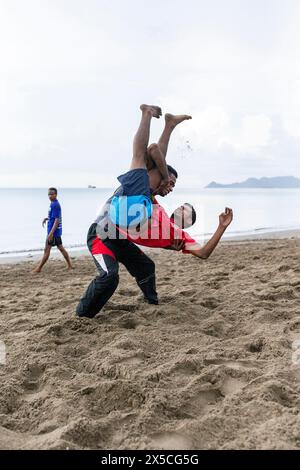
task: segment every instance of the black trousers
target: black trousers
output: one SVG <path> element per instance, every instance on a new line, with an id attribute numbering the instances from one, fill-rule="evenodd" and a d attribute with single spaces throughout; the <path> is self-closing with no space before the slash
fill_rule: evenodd
<path id="1" fill-rule="evenodd" d="M 125 239 L 115 240 L 107 239 L 104 241 L 99 240 L 96 231 L 97 224 L 92 224 L 89 231 L 87 243 L 97 268 L 99 274 L 93 279 L 79 303 L 76 310 L 76 314 L 81 317 L 87 317 L 92 318 L 98 313 L 111 297 L 117 288 L 119 281 L 119 263 L 123 264 L 131 275 L 136 279 L 137 284 L 143 293 L 145 300 L 149 303 L 158 304 L 158 299 L 156 290 L 155 273 L 155 263 L 133 243 Z"/>

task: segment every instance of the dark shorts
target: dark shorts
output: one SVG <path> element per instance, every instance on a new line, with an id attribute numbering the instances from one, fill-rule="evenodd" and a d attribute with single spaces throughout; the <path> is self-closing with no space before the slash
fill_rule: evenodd
<path id="1" fill-rule="evenodd" d="M 53 238 L 51 242 L 48 241 L 48 237 L 46 240 L 46 246 L 50 246 L 53 247 L 57 246 L 58 247 L 62 245 L 62 239 L 59 235 L 59 237 L 53 237 Z"/>
<path id="2" fill-rule="evenodd" d="M 125 196 L 129 196 L 142 195 L 146 196 L 150 198 L 151 196 L 149 180 L 147 169 L 140 168 L 138 169 L 131 170 L 124 174 L 119 176 L 118 179 L 122 186 L 123 190 L 122 195 Z"/>
<path id="3" fill-rule="evenodd" d="M 139 224 L 143 224 L 147 219 L 151 217 L 152 207 L 151 196 L 148 173 L 146 169 L 141 168 L 137 169 L 131 170 L 124 174 L 119 176 L 118 179 L 122 186 L 122 191 L 121 195 L 117 195 L 112 198 L 110 206 L 110 219 L 115 225 L 126 228 L 130 226 L 133 228 Z"/>

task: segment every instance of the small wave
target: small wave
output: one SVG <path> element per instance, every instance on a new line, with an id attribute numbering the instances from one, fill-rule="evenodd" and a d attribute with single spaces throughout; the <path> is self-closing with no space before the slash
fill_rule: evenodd
<path id="1" fill-rule="evenodd" d="M 230 237 L 249 236 L 254 235 L 258 233 L 269 233 L 280 232 L 290 230 L 300 230 L 300 226 L 291 226 L 280 227 L 258 227 L 247 230 L 238 230 L 225 232 L 224 236 L 225 238 Z M 39 248 L 23 249 L 16 250 L 12 250 L 0 251 L 0 257 L 15 256 L 21 255 L 28 256 L 44 252 L 44 246 Z M 193 238 L 199 241 L 212 237 L 214 232 L 205 232 L 199 233 L 190 233 Z M 63 245 L 68 250 L 74 250 L 87 249 L 86 244 L 79 243 L 75 244 Z"/>
<path id="2" fill-rule="evenodd" d="M 226 237 L 235 237 L 250 235 L 248 236 L 254 235 L 258 233 L 263 233 L 268 234 L 266 233 L 282 232 L 287 231 L 300 230 L 300 226 L 284 226 L 286 227 L 281 226 L 277 226 L 275 227 L 259 227 L 247 230 L 238 230 L 232 231 L 230 230 L 223 235 Z M 200 239 L 206 238 L 212 236 L 214 232 L 206 232 L 202 233 L 197 233 L 191 234 L 195 240 Z"/>
<path id="3" fill-rule="evenodd" d="M 258 227 L 260 228 L 255 228 L 254 230 L 255 232 L 262 231 L 267 231 L 280 230 L 284 230 L 278 227 Z"/>
<path id="4" fill-rule="evenodd" d="M 44 251 L 44 248 L 42 247 L 40 248 L 24 249 L 14 250 L 0 251 L 0 256 L 4 256 L 15 255 L 23 254 L 38 253 Z M 86 244 L 73 244 L 69 245 L 64 245 L 64 248 L 71 250 L 74 249 L 79 249 L 86 248 Z"/>

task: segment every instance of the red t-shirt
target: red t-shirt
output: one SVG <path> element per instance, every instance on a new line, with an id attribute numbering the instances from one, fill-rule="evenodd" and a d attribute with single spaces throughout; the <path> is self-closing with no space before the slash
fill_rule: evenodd
<path id="1" fill-rule="evenodd" d="M 164 248 L 170 246 L 174 240 L 184 240 L 185 244 L 182 250 L 183 253 L 187 253 L 198 245 L 196 241 L 187 233 L 174 224 L 173 220 L 171 219 L 161 205 L 154 198 L 153 203 L 153 208 L 151 217 L 148 222 L 142 226 L 139 232 L 131 232 L 129 233 L 118 227 L 118 230 L 129 240 L 139 245 L 155 248 Z"/>

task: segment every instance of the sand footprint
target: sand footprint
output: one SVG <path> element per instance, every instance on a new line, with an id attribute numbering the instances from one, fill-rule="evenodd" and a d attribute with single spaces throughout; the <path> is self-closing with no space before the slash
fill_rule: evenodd
<path id="1" fill-rule="evenodd" d="M 177 291 L 177 295 L 181 296 L 186 297 L 194 298 L 198 296 L 196 295 L 195 294 L 195 290 L 193 289 L 187 289 L 183 290 Z"/>
<path id="2" fill-rule="evenodd" d="M 224 398 L 223 393 L 218 389 L 209 389 L 201 391 L 195 391 L 194 396 L 186 400 L 181 410 L 189 416 L 194 418 L 199 417 L 204 415 L 210 411 L 212 406 L 214 406 L 216 403 Z"/>
<path id="3" fill-rule="evenodd" d="M 139 355 L 135 355 L 133 356 L 121 359 L 118 361 L 120 364 L 137 365 L 143 362 L 143 358 Z"/>
<path id="4" fill-rule="evenodd" d="M 210 298 L 205 298 L 201 301 L 198 303 L 202 306 L 206 308 L 214 310 L 215 309 L 219 306 L 219 300 L 213 297 L 208 297 Z"/>
<path id="5" fill-rule="evenodd" d="M 262 392 L 263 398 L 269 401 L 273 401 L 278 403 L 285 407 L 290 408 L 299 405 L 299 395 L 298 391 L 294 390 L 287 384 L 278 380 L 273 380 L 264 384 L 262 388 Z"/>
<path id="6" fill-rule="evenodd" d="M 246 345 L 246 349 L 250 352 L 253 353 L 257 353 L 262 351 L 264 346 L 265 346 L 265 342 L 264 338 L 259 338 Z"/>
<path id="7" fill-rule="evenodd" d="M 134 297 L 140 294 L 140 293 L 132 289 L 120 288 L 117 293 L 122 296 L 129 297 Z"/>
<path id="8" fill-rule="evenodd" d="M 236 264 L 238 265 L 234 265 L 232 269 L 232 271 L 239 271 L 245 269 L 246 266 L 242 264 Z"/>
<path id="9" fill-rule="evenodd" d="M 170 450 L 181 450 L 185 449 L 187 450 L 192 449 L 192 445 L 191 441 L 187 437 L 180 433 L 174 432 L 161 432 L 163 433 L 158 433 L 151 436 L 152 443 L 154 449 Z"/>
<path id="10" fill-rule="evenodd" d="M 128 329 L 135 329 L 138 325 L 139 324 L 135 319 L 129 318 L 121 318 L 117 323 L 121 328 Z"/>
<path id="11" fill-rule="evenodd" d="M 41 382 L 41 378 L 44 372 L 44 368 L 41 366 L 37 364 L 31 364 L 33 365 L 29 365 L 25 373 L 25 378 L 23 382 L 23 386 L 24 388 L 27 393 L 33 393 L 39 390 Z"/>
<path id="12" fill-rule="evenodd" d="M 224 396 L 226 396 L 234 394 L 238 392 L 247 384 L 244 380 L 238 378 L 228 377 L 224 380 L 224 381 L 221 387 L 221 391 Z"/>

